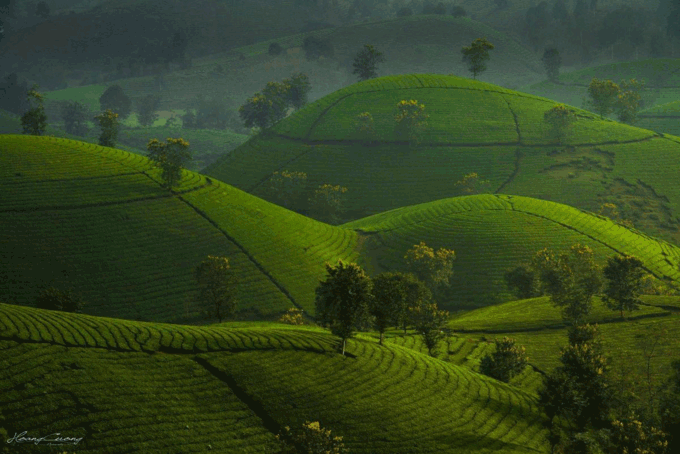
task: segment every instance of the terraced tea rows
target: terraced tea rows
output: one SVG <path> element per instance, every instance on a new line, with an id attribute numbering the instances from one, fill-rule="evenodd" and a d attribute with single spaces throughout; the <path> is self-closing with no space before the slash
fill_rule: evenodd
<path id="1" fill-rule="evenodd" d="M 512 298 L 502 277 L 506 271 L 529 259 L 537 251 L 545 247 L 560 251 L 576 243 L 587 244 L 593 248 L 597 260 L 603 262 L 607 257 L 623 252 L 639 256 L 650 272 L 674 285 L 678 285 L 680 252 L 677 247 L 660 240 L 653 239 L 608 220 L 561 204 L 516 196 L 480 195 L 450 199 L 394 210 L 345 224 L 342 227 L 359 230 L 365 237 L 363 263 L 375 272 L 390 269 L 404 269 L 403 257 L 408 249 L 422 241 L 435 248 L 443 247 L 455 250 L 454 274 L 450 288 L 446 290 L 445 305 L 447 309 L 462 309 L 491 304 Z"/>
<path id="2" fill-rule="evenodd" d="M 272 444 L 274 431 L 284 425 L 296 426 L 307 420 L 316 420 L 343 437 L 354 453 L 384 453 L 487 452 L 501 449 L 507 453 L 542 452 L 546 444 L 534 395 L 397 345 L 376 346 L 373 342 L 357 339 L 349 342 L 348 358 L 337 354 L 337 339 L 322 330 L 271 324 L 239 328 L 234 324 L 217 327 L 184 327 L 109 319 L 0 304 L 0 363 L 0 398 L 4 428 L 9 434 L 21 429 L 36 437 L 46 430 L 82 438 L 76 452 L 95 452 L 113 446 L 119 452 L 141 451 L 153 453 L 204 452 L 211 449 L 261 453 Z"/>
<path id="3" fill-rule="evenodd" d="M 356 258 L 354 232 L 329 226 L 290 212 L 195 173 L 184 171 L 179 187 L 171 192 L 161 188 L 159 171 L 141 156 L 79 142 L 48 137 L 2 136 L 0 141 L 2 177 L 0 188 L 0 237 L 9 247 L 1 248 L 0 293 L 9 301 L 29 305 L 44 285 L 73 286 L 86 300 L 86 313 L 161 321 L 198 319 L 201 308 L 196 301 L 193 268 L 208 255 L 228 255 L 238 280 L 238 302 L 244 316 L 268 317 L 296 305 L 313 311 L 313 289 L 325 273 L 324 262 Z"/>

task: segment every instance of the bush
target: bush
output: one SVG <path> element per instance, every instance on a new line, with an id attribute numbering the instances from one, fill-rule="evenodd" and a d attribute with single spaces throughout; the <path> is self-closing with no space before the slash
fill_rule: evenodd
<path id="1" fill-rule="evenodd" d="M 282 47 L 279 43 L 275 42 L 274 42 L 269 45 L 268 52 L 268 54 L 274 56 L 280 55 L 283 51 Z"/>
<path id="2" fill-rule="evenodd" d="M 504 336 L 502 340 L 495 339 L 496 350 L 492 355 L 488 355 L 483 358 L 480 365 L 480 373 L 507 383 L 513 377 L 521 372 L 527 364 L 528 359 L 525 354 L 525 348 L 522 346 L 515 346 L 515 340 Z"/>
<path id="3" fill-rule="evenodd" d="M 286 313 L 279 318 L 278 322 L 294 325 L 303 325 L 304 323 L 303 310 L 295 308 L 290 308 Z"/>

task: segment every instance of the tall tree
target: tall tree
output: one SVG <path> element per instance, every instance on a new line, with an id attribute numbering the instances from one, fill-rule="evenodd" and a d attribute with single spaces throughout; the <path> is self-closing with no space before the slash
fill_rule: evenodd
<path id="1" fill-rule="evenodd" d="M 463 62 L 468 65 L 468 70 L 472 73 L 475 80 L 477 75 L 487 70 L 486 63 L 490 58 L 488 50 L 492 50 L 496 47 L 485 39 L 487 38 L 478 38 L 469 46 L 464 47 L 460 50 L 463 55 Z"/>
<path id="2" fill-rule="evenodd" d="M 550 126 L 549 133 L 550 138 L 559 144 L 563 140 L 567 130 L 577 119 L 573 110 L 568 108 L 565 104 L 557 104 L 544 113 L 544 120 Z"/>
<path id="3" fill-rule="evenodd" d="M 424 302 L 414 307 L 409 309 L 415 328 L 422 337 L 423 341 L 427 348 L 430 356 L 434 356 L 433 353 L 437 346 L 440 340 L 447 336 L 446 330 L 449 317 L 449 312 L 444 310 L 439 310 L 436 303 Z"/>
<path id="4" fill-rule="evenodd" d="M 140 125 L 144 127 L 152 126 L 155 121 L 159 118 L 157 111 L 159 109 L 161 100 L 160 96 L 153 95 L 149 94 L 140 99 L 137 106 L 137 114 Z"/>
<path id="5" fill-rule="evenodd" d="M 562 64 L 562 59 L 559 52 L 556 48 L 552 47 L 550 48 L 546 48 L 543 55 L 542 60 L 549 80 L 556 83 L 559 79 L 559 71 Z"/>
<path id="6" fill-rule="evenodd" d="M 610 80 L 598 80 L 597 78 L 593 78 L 590 83 L 588 89 L 588 94 L 590 99 L 588 104 L 594 108 L 596 112 L 601 115 L 601 120 L 612 111 L 616 103 L 619 92 L 619 86 Z"/>
<path id="7" fill-rule="evenodd" d="M 360 329 L 368 323 L 372 294 L 372 282 L 361 267 L 353 263 L 346 263 L 339 259 L 337 266 L 326 264 L 327 278 L 319 284 L 315 291 L 315 297 L 316 319 L 319 324 L 330 327 L 331 332 L 342 339 L 342 353 L 344 357 L 347 339 L 352 337 L 355 331 Z"/>
<path id="8" fill-rule="evenodd" d="M 638 258 L 626 255 L 622 257 L 618 256 L 610 257 L 603 271 L 604 276 L 607 280 L 604 292 L 603 299 L 608 308 L 618 311 L 623 319 L 625 310 L 629 311 L 638 310 L 641 302 L 639 296 L 642 291 L 642 281 L 646 273 L 643 267 L 643 263 Z"/>
<path id="9" fill-rule="evenodd" d="M 62 112 L 62 116 L 64 120 L 64 130 L 68 133 L 83 137 L 87 134 L 88 128 L 86 123 L 91 114 L 88 107 L 76 101 L 68 101 L 63 107 Z"/>
<path id="10" fill-rule="evenodd" d="M 236 300 L 236 279 L 230 267 L 229 261 L 227 257 L 208 256 L 206 260 L 202 261 L 194 270 L 194 276 L 197 282 L 199 290 L 198 297 L 200 301 L 212 307 L 208 314 L 217 318 L 220 323 L 223 318 L 232 317 L 235 313 L 237 305 Z"/>
<path id="11" fill-rule="evenodd" d="M 289 86 L 287 93 L 288 99 L 288 103 L 297 110 L 301 109 L 305 105 L 307 104 L 307 97 L 311 87 L 308 76 L 303 73 L 296 73 L 291 76 L 291 78 L 283 80 L 284 85 Z"/>
<path id="12" fill-rule="evenodd" d="M 449 281 L 453 273 L 453 262 L 455 259 L 455 252 L 452 250 L 441 248 L 436 251 L 421 241 L 418 245 L 415 245 L 407 251 L 404 257 L 406 264 L 410 271 L 427 285 L 434 294 L 436 294 L 436 289 L 443 285 L 449 285 Z"/>
<path id="13" fill-rule="evenodd" d="M 507 383 L 516 375 L 522 372 L 526 366 L 528 362 L 524 346 L 517 346 L 512 338 L 505 337 L 502 339 L 494 339 L 495 349 L 493 353 L 482 358 L 480 365 L 480 373 Z"/>
<path id="14" fill-rule="evenodd" d="M 94 120 L 99 124 L 101 131 L 99 138 L 99 145 L 110 147 L 115 147 L 117 140 L 119 129 L 119 121 L 118 119 L 119 115 L 108 108 L 106 111 L 94 117 Z"/>
<path id="15" fill-rule="evenodd" d="M 28 91 L 27 96 L 28 103 L 31 108 L 22 115 L 21 122 L 24 134 L 36 135 L 39 136 L 44 134 L 47 126 L 47 116 L 44 107 L 44 95 L 38 92 L 39 86 L 34 84 L 31 90 Z"/>
<path id="16" fill-rule="evenodd" d="M 353 63 L 354 68 L 353 73 L 358 75 L 359 81 L 362 81 L 377 77 L 376 67 L 378 63 L 384 62 L 384 58 L 383 53 L 376 50 L 373 45 L 366 44 L 363 49 L 356 56 Z"/>
<path id="17" fill-rule="evenodd" d="M 181 179 L 182 169 L 186 167 L 186 162 L 191 159 L 191 153 L 189 150 L 189 143 L 181 138 L 167 138 L 165 144 L 154 138 L 148 142 L 147 147 L 149 159 L 153 161 L 157 167 L 161 168 L 161 177 L 163 180 L 163 186 L 167 188 L 171 188 L 177 185 Z"/>
<path id="18" fill-rule="evenodd" d="M 644 78 L 640 83 L 635 79 L 628 80 L 622 80 L 619 86 L 620 90 L 617 96 L 615 106 L 617 113 L 617 118 L 622 122 L 629 124 L 634 124 L 638 119 L 638 112 L 641 107 L 641 100 L 642 98 L 640 92 L 644 87 L 645 83 Z"/>
<path id="19" fill-rule="evenodd" d="M 109 109 L 117 113 L 122 120 L 128 117 L 131 111 L 131 100 L 124 92 L 121 86 L 117 84 L 114 84 L 106 89 L 99 99 L 101 109 L 105 110 Z"/>

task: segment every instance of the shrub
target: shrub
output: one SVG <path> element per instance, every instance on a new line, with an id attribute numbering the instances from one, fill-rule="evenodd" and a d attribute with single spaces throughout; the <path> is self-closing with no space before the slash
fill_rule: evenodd
<path id="1" fill-rule="evenodd" d="M 294 325 L 303 325 L 304 321 L 303 310 L 296 308 L 291 308 L 279 318 L 278 322 Z"/>
<path id="2" fill-rule="evenodd" d="M 502 340 L 495 339 L 496 350 L 493 354 L 485 356 L 481 361 L 480 368 L 480 373 L 504 382 L 509 382 L 513 377 L 521 372 L 527 364 L 528 360 L 524 346 L 515 346 L 515 340 L 504 336 Z"/>
<path id="3" fill-rule="evenodd" d="M 419 135 L 426 126 L 429 116 L 425 112 L 425 104 L 419 104 L 417 100 L 402 100 L 396 105 L 395 122 L 396 120 L 395 135 L 409 141 L 410 145 L 417 145 L 419 141 Z"/>
<path id="4" fill-rule="evenodd" d="M 372 115 L 368 112 L 362 112 L 355 117 L 355 130 L 358 136 L 359 140 L 363 140 L 371 142 L 375 140 L 375 128 L 374 121 Z"/>
<path id="5" fill-rule="evenodd" d="M 300 430 L 292 431 L 287 425 L 276 437 L 280 444 L 279 449 L 274 454 L 296 454 L 300 453 L 309 454 L 343 454 L 348 452 L 342 441 L 342 437 L 336 436 L 332 436 L 330 430 L 321 428 L 319 422 L 305 422 Z"/>

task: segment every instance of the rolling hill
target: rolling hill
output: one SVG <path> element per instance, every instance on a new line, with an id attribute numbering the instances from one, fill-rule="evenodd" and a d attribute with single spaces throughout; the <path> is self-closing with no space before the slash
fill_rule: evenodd
<path id="1" fill-rule="evenodd" d="M 534 394 L 394 344 L 382 346 L 362 339 L 350 340 L 346 358 L 337 353 L 337 339 L 320 329 L 268 324 L 253 327 L 229 324 L 213 327 L 189 327 L 126 321 L 0 304 L 0 433 L 11 435 L 27 430 L 29 437 L 59 432 L 65 437 L 82 438 L 75 448 L 78 453 L 95 453 L 109 448 L 121 453 L 240 452 L 261 453 L 273 445 L 274 435 L 283 426 L 297 427 L 307 420 L 320 421 L 322 426 L 341 436 L 353 453 L 519 453 L 545 452 L 548 446 Z"/>
<path id="2" fill-rule="evenodd" d="M 413 74 L 375 78 L 349 86 L 312 103 L 273 126 L 270 135 L 251 139 L 214 164 L 204 169 L 205 173 L 260 197 L 272 199 L 268 181 L 273 172 L 284 170 L 306 172 L 310 189 L 327 182 L 348 187 L 345 219 L 352 220 L 400 207 L 464 194 L 455 184 L 466 174 L 473 172 L 490 181 L 489 192 L 521 195 L 554 201 L 597 212 L 603 203 L 616 203 L 623 218 L 632 221 L 640 230 L 679 243 L 680 187 L 674 171 L 680 164 L 679 143 L 677 138 L 599 118 L 590 112 L 575 108 L 578 119 L 559 146 L 550 139 L 542 114 L 556 103 L 547 99 L 464 78 L 430 74 Z M 430 116 L 421 144 L 415 149 L 406 145 L 394 132 L 394 114 L 397 101 L 416 99 Z M 375 118 L 376 140 L 370 143 L 356 136 L 353 127 L 354 118 L 366 110 Z M 304 212 L 306 206 L 293 207 Z"/>

